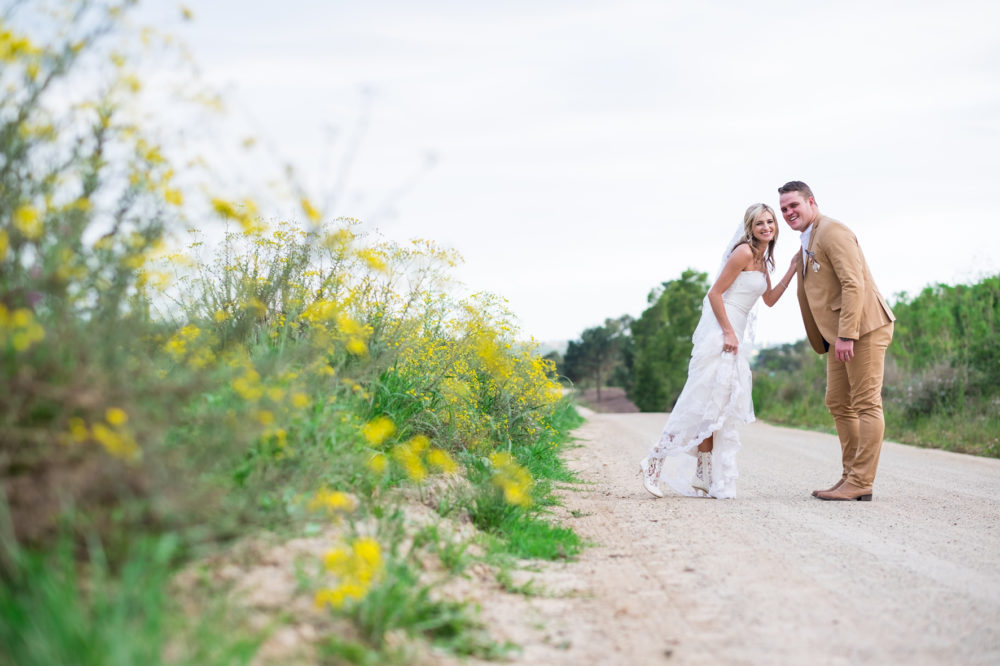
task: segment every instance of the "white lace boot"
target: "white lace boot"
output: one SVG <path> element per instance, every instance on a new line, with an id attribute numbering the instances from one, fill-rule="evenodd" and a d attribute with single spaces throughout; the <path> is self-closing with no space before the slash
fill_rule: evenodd
<path id="1" fill-rule="evenodd" d="M 644 488 L 651 494 L 658 498 L 662 498 L 663 494 L 659 487 L 659 478 L 662 467 L 663 460 L 658 458 L 651 459 L 647 457 L 640 462 L 640 469 Z"/>
<path id="2" fill-rule="evenodd" d="M 693 488 L 708 495 L 711 485 L 712 463 L 712 451 L 699 451 L 697 458 L 697 465 L 695 474 L 691 482 Z"/>

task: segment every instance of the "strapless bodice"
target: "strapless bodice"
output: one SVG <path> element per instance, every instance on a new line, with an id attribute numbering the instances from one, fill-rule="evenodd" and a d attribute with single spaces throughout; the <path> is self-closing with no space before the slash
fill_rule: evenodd
<path id="1" fill-rule="evenodd" d="M 723 293 L 723 301 L 728 308 L 732 307 L 745 314 L 749 313 L 756 301 L 764 292 L 767 288 L 767 282 L 764 273 L 755 271 L 742 271 L 735 279 L 731 286 Z"/>

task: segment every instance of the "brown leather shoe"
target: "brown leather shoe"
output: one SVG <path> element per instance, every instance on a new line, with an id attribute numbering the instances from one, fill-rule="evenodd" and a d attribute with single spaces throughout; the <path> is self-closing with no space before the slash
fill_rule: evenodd
<path id="1" fill-rule="evenodd" d="M 827 492 L 820 492 L 816 495 L 820 500 L 835 501 L 872 501 L 872 488 L 862 488 L 846 481 L 835 490 Z"/>
<path id="2" fill-rule="evenodd" d="M 813 496 L 818 496 L 819 493 L 827 493 L 832 492 L 836 490 L 842 486 L 846 481 L 846 477 L 842 477 L 836 484 L 829 488 L 824 490 L 813 490 L 812 493 Z"/>

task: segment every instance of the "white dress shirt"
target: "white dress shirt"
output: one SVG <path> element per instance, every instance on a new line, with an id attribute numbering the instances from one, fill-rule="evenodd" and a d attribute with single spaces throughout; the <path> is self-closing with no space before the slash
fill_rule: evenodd
<path id="1" fill-rule="evenodd" d="M 813 227 L 812 222 L 800 235 L 800 240 L 802 248 L 802 255 L 803 275 L 806 274 L 808 257 L 807 252 Z"/>

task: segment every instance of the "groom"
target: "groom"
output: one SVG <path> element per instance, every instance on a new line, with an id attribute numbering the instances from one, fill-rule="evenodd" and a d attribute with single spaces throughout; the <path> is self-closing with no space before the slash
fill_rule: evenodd
<path id="1" fill-rule="evenodd" d="M 820 214 L 811 189 L 802 181 L 791 181 L 778 188 L 781 213 L 792 230 L 801 232 L 802 251 L 799 256 L 798 297 L 808 339 L 818 354 L 828 353 L 826 404 L 833 417 L 842 448 L 842 477 L 830 489 L 812 492 L 822 500 L 870 500 L 884 432 L 884 422 L 881 395 L 886 350 L 892 338 L 894 316 L 875 284 L 855 235 L 841 222 Z"/>

